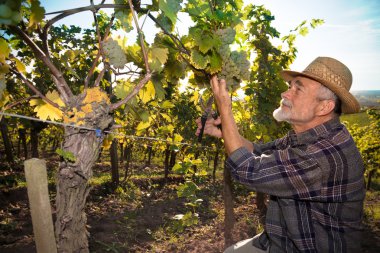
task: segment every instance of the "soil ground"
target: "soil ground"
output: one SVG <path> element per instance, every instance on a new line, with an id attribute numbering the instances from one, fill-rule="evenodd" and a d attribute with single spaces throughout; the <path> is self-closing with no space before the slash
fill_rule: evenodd
<path id="1" fill-rule="evenodd" d="M 201 189 L 200 196 L 204 200 L 199 210 L 199 223 L 181 232 L 175 232 L 172 217 L 187 210 L 182 199 L 177 197 L 175 186 L 181 178 L 173 178 L 164 186 L 160 177 L 152 177 L 148 179 L 137 179 L 131 180 L 116 194 L 110 191 L 111 186 L 108 182 L 96 186 L 91 192 L 87 202 L 88 229 L 90 233 L 89 246 L 91 252 L 202 252 L 211 253 L 223 252 L 224 246 L 224 211 L 221 193 L 221 182 L 216 182 L 213 186 L 206 189 Z M 26 188 L 14 185 L 7 185 L 6 187 L 2 186 L 0 194 L 0 253 L 32 253 L 36 252 L 28 202 Z M 235 199 L 235 216 L 236 222 L 233 233 L 235 242 L 253 236 L 261 228 L 259 223 L 258 212 L 254 202 L 254 196 L 249 192 L 245 192 Z M 380 220 L 367 215 L 364 233 L 363 253 L 380 253 Z M 366 203 L 368 211 L 380 206 L 380 192 L 374 192 Z M 54 186 L 50 186 L 51 197 L 54 214 Z"/>

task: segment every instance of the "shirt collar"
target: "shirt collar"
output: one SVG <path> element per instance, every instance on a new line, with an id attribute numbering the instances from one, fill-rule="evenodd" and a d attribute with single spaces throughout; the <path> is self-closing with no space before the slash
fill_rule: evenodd
<path id="1" fill-rule="evenodd" d="M 332 130 L 343 127 L 341 125 L 339 117 L 334 117 L 334 118 L 324 123 L 299 134 L 296 134 L 294 130 L 289 131 L 288 134 L 288 138 L 291 146 L 294 146 L 307 144 L 315 142 L 318 139 L 322 137 L 326 136 L 331 133 Z"/>

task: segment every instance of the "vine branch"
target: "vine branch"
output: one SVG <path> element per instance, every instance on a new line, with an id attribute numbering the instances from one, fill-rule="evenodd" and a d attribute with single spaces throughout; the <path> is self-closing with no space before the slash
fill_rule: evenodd
<path id="1" fill-rule="evenodd" d="M 10 71 L 13 73 L 25 83 L 36 95 L 48 103 L 57 108 L 59 108 L 59 105 L 49 99 L 38 90 L 23 74 L 16 70 L 12 68 L 10 68 Z"/>
<path id="2" fill-rule="evenodd" d="M 59 91 L 62 97 L 63 103 L 67 104 L 69 97 L 73 96 L 73 95 L 67 83 L 63 76 L 63 75 L 51 61 L 47 55 L 37 46 L 27 34 L 18 27 L 11 25 L 13 26 L 9 26 L 12 31 L 19 35 L 24 42 L 30 47 L 36 56 L 36 58 L 40 59 L 47 66 L 51 72 L 53 77 L 53 81 L 56 83 L 58 91 Z"/>

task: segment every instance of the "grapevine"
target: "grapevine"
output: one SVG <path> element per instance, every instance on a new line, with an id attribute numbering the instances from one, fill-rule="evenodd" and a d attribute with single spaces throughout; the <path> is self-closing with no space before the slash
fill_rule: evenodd
<path id="1" fill-rule="evenodd" d="M 108 57 L 110 64 L 114 66 L 116 68 L 124 68 L 125 64 L 127 63 L 127 59 L 125 54 L 123 50 L 116 40 L 112 39 L 113 38 L 108 38 L 107 40 L 102 43 L 105 55 Z"/>

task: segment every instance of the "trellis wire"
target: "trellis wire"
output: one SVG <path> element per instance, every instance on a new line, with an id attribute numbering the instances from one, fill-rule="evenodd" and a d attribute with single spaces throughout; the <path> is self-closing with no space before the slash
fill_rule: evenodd
<path id="1" fill-rule="evenodd" d="M 50 124 L 58 125 L 68 127 L 72 127 L 74 128 L 97 132 L 100 129 L 86 127 L 84 126 L 80 126 L 72 124 L 68 124 L 60 122 L 47 120 L 44 120 L 23 115 L 15 114 L 10 113 L 0 112 L 0 115 L 24 119 L 29 120 L 42 122 Z M 103 131 L 104 133 L 122 136 L 123 137 L 131 139 L 140 139 L 152 141 L 163 142 L 170 143 L 176 145 L 180 145 L 194 147 L 198 148 L 211 149 L 211 148 L 207 146 L 195 145 L 190 143 L 178 142 L 172 142 L 164 139 L 151 137 L 136 136 L 132 135 L 127 135 L 122 133 L 110 131 Z"/>

